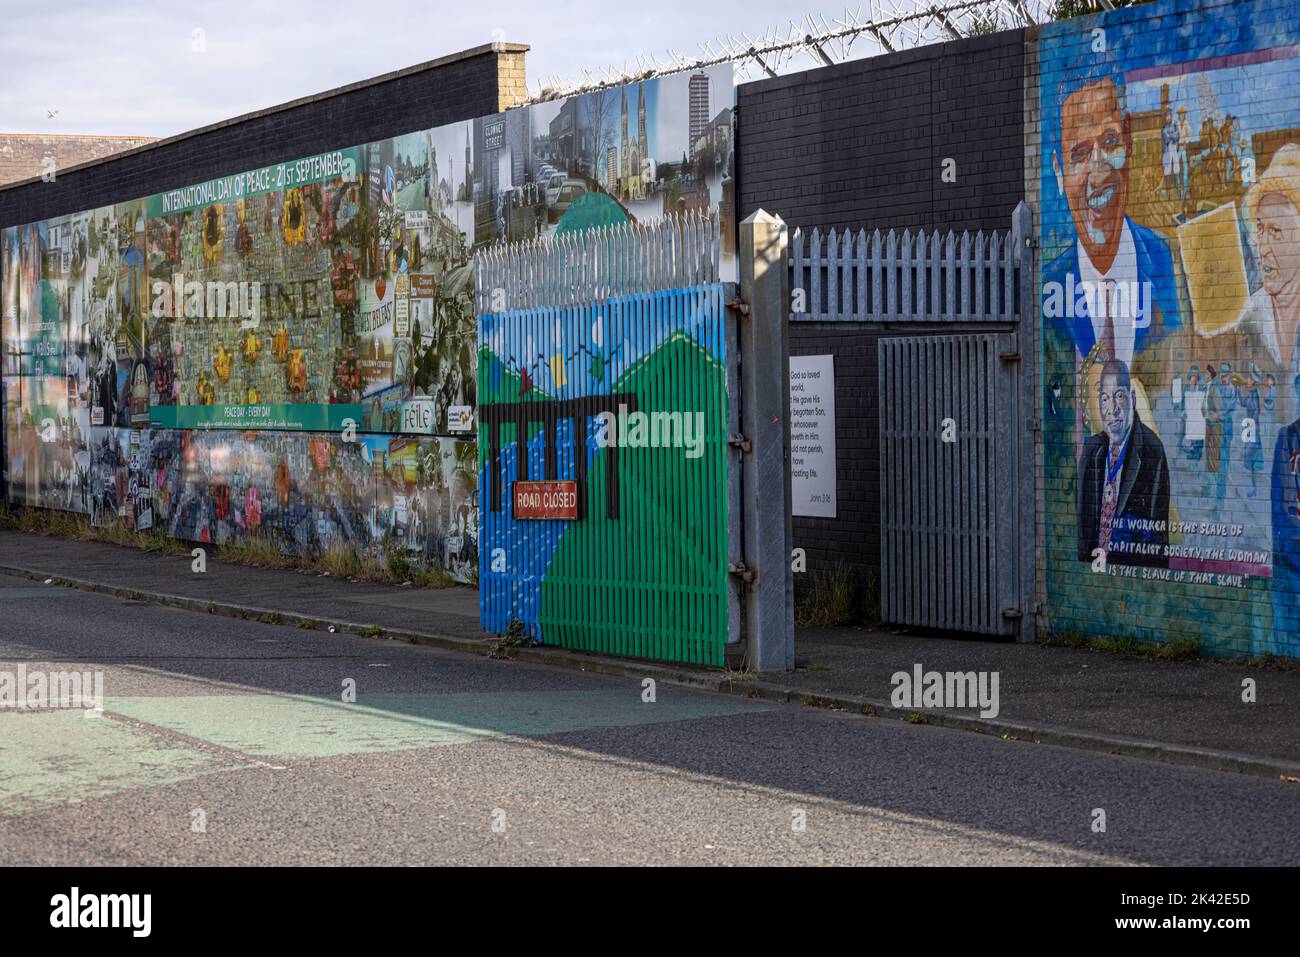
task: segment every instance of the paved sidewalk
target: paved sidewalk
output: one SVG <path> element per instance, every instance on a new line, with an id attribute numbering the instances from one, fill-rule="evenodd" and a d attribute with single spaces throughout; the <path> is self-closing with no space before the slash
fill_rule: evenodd
<path id="1" fill-rule="evenodd" d="M 1300 668 L 1258 667 L 1213 660 L 1164 661 L 1090 650 L 968 639 L 939 638 L 850 628 L 800 630 L 796 638 L 796 653 L 801 669 L 779 680 L 807 692 L 856 688 L 856 693 L 871 699 L 889 699 L 891 675 L 919 664 L 927 671 L 997 671 L 1000 675 L 1001 718 L 1036 727 L 1070 728 L 1100 735 L 1137 738 L 1180 746 L 1270 757 L 1300 763 Z M 1256 702 L 1248 705 L 1241 700 L 1244 678 L 1256 681 Z"/>
<path id="2" fill-rule="evenodd" d="M 757 697 L 776 698 L 893 718 L 924 712 L 927 723 L 1056 744 L 1221 769 L 1300 778 L 1300 671 L 1206 661 L 1156 661 L 1091 651 L 836 628 L 801 630 L 795 639 L 799 671 L 757 679 L 719 671 L 610 658 L 547 648 L 514 650 L 522 658 L 586 670 L 656 678 Z M 478 628 L 477 592 L 467 588 L 428 589 L 352 582 L 324 576 L 227 564 L 210 556 L 205 574 L 192 573 L 189 556 L 167 556 L 96 544 L 0 530 L 0 572 L 243 618 L 274 616 L 277 623 L 373 633 L 484 654 L 494 642 Z M 978 712 L 890 707 L 891 675 L 920 665 L 927 671 L 998 672 L 1000 714 L 985 720 Z M 1257 703 L 1241 701 L 1242 681 L 1249 676 L 1257 682 Z"/>
<path id="3" fill-rule="evenodd" d="M 0 532 L 0 571 L 20 569 L 130 591 L 161 594 L 189 600 L 177 603 L 193 608 L 209 603 L 241 607 L 253 612 L 331 620 L 365 629 L 375 624 L 385 630 L 417 632 L 426 631 L 458 638 L 481 638 L 477 590 L 461 587 L 436 589 L 357 582 L 290 570 L 260 568 L 221 562 L 218 549 L 207 546 L 206 573 L 193 573 L 190 554 L 165 555 L 116 546 L 4 530 Z"/>

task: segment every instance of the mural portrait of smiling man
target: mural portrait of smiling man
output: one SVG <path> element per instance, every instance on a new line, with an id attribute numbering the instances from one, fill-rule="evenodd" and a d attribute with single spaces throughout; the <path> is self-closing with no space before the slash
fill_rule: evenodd
<path id="1" fill-rule="evenodd" d="M 1133 221 L 1128 214 L 1130 163 L 1133 144 L 1122 79 L 1107 77 L 1079 84 L 1063 98 L 1060 110 L 1060 147 L 1051 160 L 1057 186 L 1066 199 L 1077 240 L 1044 269 L 1044 309 L 1049 319 L 1058 320 L 1081 356 L 1088 356 L 1096 347 L 1106 353 L 1097 359 L 1118 359 L 1128 364 L 1163 335 L 1182 326 L 1174 258 L 1168 244 L 1158 233 Z"/>

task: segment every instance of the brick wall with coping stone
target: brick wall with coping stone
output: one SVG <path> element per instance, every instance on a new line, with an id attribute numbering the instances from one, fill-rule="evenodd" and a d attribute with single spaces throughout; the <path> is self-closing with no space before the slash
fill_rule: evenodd
<path id="1" fill-rule="evenodd" d="M 498 43 L 486 45 L 169 138 L 127 155 L 58 173 L 54 182 L 32 181 L 0 187 L 0 229 L 143 197 L 230 174 L 498 112 L 516 88 L 522 88 L 526 44 Z"/>

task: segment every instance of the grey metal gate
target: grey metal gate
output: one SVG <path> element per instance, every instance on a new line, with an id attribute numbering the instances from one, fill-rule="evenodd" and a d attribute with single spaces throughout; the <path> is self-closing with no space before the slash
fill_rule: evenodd
<path id="1" fill-rule="evenodd" d="M 890 623 L 1034 639 L 1036 611 L 1035 530 L 1037 489 L 1034 274 L 1031 212 L 1023 202 L 1013 213 L 1010 230 L 981 233 L 829 231 L 796 232 L 791 246 L 790 283 L 801 295 L 792 302 L 790 321 L 839 324 L 877 334 L 879 403 L 880 577 L 882 619 Z"/>
<path id="2" fill-rule="evenodd" d="M 1022 519 L 1017 504 L 1017 364 L 1015 335 L 999 334 L 890 337 L 879 341 L 882 615 L 888 622 L 992 634 L 1013 634 L 1020 616 L 1019 548 Z"/>

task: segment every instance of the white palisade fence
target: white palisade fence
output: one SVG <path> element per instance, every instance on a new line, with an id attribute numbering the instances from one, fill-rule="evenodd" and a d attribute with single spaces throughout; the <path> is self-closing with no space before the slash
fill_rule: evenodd
<path id="1" fill-rule="evenodd" d="M 559 307 L 585 304 L 615 297 L 717 283 L 722 240 L 717 212 L 671 215 L 661 219 L 594 228 L 543 239 L 488 248 L 475 255 L 475 307 L 479 315 L 549 306 Z"/>
<path id="2" fill-rule="evenodd" d="M 1012 230 L 956 234 L 933 231 L 828 230 L 794 231 L 790 253 L 790 287 L 792 291 L 791 321 L 928 322 L 1014 322 L 1019 319 L 1021 271 L 1032 262 L 1024 240 L 1029 234 L 1029 213 L 1023 205 L 1016 210 Z"/>

